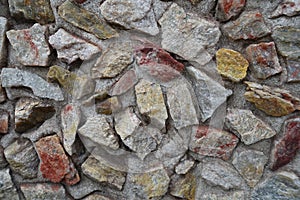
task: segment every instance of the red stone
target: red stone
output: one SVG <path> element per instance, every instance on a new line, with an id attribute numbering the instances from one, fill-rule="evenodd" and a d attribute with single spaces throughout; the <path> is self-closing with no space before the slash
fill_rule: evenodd
<path id="1" fill-rule="evenodd" d="M 0 110 L 0 133 L 2 134 L 6 134 L 8 131 L 9 118 L 9 114 L 5 111 L 4 110 Z"/>
<path id="2" fill-rule="evenodd" d="M 130 89 L 134 87 L 134 86 L 138 81 L 138 79 L 136 75 L 135 71 L 131 70 L 129 70 L 115 83 L 111 90 L 110 94 L 111 96 L 120 95 L 126 92 Z"/>
<path id="3" fill-rule="evenodd" d="M 244 0 L 218 0 L 217 13 L 218 11 L 217 16 L 219 20 L 224 21 L 228 20 L 232 17 L 238 15 L 242 10 L 245 5 L 246 1 Z"/>

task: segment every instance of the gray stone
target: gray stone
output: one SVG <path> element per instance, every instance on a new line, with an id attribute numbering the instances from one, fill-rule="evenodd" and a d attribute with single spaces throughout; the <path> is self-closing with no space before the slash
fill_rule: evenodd
<path id="1" fill-rule="evenodd" d="M 2 17 L 0 17 L 0 65 L 1 67 L 5 65 L 6 63 L 7 56 L 6 39 L 6 32 L 8 28 L 8 20 L 6 18 Z"/>
<path id="2" fill-rule="evenodd" d="M 24 183 L 20 185 L 20 188 L 26 199 L 31 200 L 52 200 L 56 199 L 57 200 L 68 199 L 66 195 L 66 194 L 65 190 L 63 186 L 59 184 L 43 183 Z"/>
<path id="3" fill-rule="evenodd" d="M 92 194 L 84 198 L 83 200 L 113 200 L 111 199 L 96 193 L 94 194 Z"/>
<path id="4" fill-rule="evenodd" d="M 195 173 L 191 172 L 183 176 L 173 175 L 171 178 L 170 190 L 170 194 L 173 196 L 190 200 L 195 200 L 196 198 L 196 192 L 198 184 L 197 183 L 199 179 L 199 178 Z"/>
<path id="5" fill-rule="evenodd" d="M 9 169 L 2 169 L 4 170 L 0 170 L 0 199 L 18 200 L 19 200 L 19 198 L 16 189 L 9 173 Z"/>
<path id="6" fill-rule="evenodd" d="M 159 0 L 153 0 L 153 9 L 155 16 L 156 21 L 157 21 L 161 18 L 164 13 L 172 3 L 173 2 L 166 2 Z"/>
<path id="7" fill-rule="evenodd" d="M 90 43 L 89 43 L 82 39 L 69 33 L 63 29 L 61 27 L 55 34 L 49 37 L 49 42 L 53 48 L 57 50 L 58 58 L 68 63 L 69 64 L 73 62 L 78 59 L 78 58 L 82 60 L 86 60 L 90 59 L 93 55 L 100 52 L 101 50 L 100 48 Z"/>
<path id="8" fill-rule="evenodd" d="M 287 60 L 287 82 L 300 82 L 300 62 L 291 60 Z"/>
<path id="9" fill-rule="evenodd" d="M 229 1 L 225 0 L 218 0 L 217 6 L 216 9 L 216 18 L 220 21 L 226 21 L 238 15 L 243 9 L 246 3 L 246 0 L 233 0 Z"/>
<path id="10" fill-rule="evenodd" d="M 233 191 L 228 194 L 224 194 L 223 192 L 220 194 L 211 193 L 205 194 L 202 196 L 201 195 L 201 199 L 206 200 L 246 200 L 246 196 L 244 192 L 242 191 Z"/>
<path id="11" fill-rule="evenodd" d="M 45 38 L 45 35 L 47 28 L 46 26 L 42 26 L 39 24 L 34 24 L 31 28 L 27 29 L 19 30 L 11 30 L 6 33 L 8 39 L 13 48 L 17 58 L 20 63 L 27 66 L 48 66 L 48 61 L 50 53 L 50 49 L 48 44 Z"/>
<path id="12" fill-rule="evenodd" d="M 4 149 L 0 144 L 0 169 L 5 168 L 8 164 L 5 158 L 4 153 Z"/>
<path id="13" fill-rule="evenodd" d="M 37 75 L 32 73 L 14 68 L 3 68 L 2 71 L 1 76 L 2 86 L 5 87 L 28 87 L 32 90 L 33 94 L 39 97 L 53 99 L 57 101 L 61 101 L 65 99 L 64 98 L 62 92 L 59 87 L 57 87 L 54 85 L 45 81 L 44 79 Z"/>
<path id="14" fill-rule="evenodd" d="M 284 0 L 283 2 L 278 5 L 278 6 L 273 12 L 270 17 L 273 18 L 279 17 L 283 15 L 291 17 L 292 16 L 294 16 L 300 14 L 300 0 Z"/>
<path id="15" fill-rule="evenodd" d="M 174 3 L 173 3 L 160 19 L 159 22 L 161 26 L 162 30 L 162 42 L 161 42 L 163 49 L 179 55 L 187 60 L 191 61 L 195 61 L 201 65 L 208 63 L 211 59 L 211 55 L 207 52 L 206 48 L 211 47 L 217 43 L 221 34 L 221 33 L 216 23 L 214 23 L 205 19 L 186 13 L 183 8 Z"/>
<path id="16" fill-rule="evenodd" d="M 175 168 L 175 172 L 178 174 L 185 174 L 194 166 L 195 162 L 196 161 L 190 160 L 184 160 L 178 164 Z"/>
<path id="17" fill-rule="evenodd" d="M 0 103 L 4 103 L 2 102 L 6 101 L 6 95 L 4 89 L 1 84 L 0 82 Z"/>

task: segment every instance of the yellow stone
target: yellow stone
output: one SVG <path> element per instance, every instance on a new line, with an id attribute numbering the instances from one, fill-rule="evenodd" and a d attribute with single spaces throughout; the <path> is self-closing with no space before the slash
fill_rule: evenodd
<path id="1" fill-rule="evenodd" d="M 220 74 L 225 77 L 226 77 L 235 82 L 238 82 L 245 78 L 249 64 L 247 60 L 238 52 L 230 49 L 229 49 L 222 48 L 217 51 L 216 55 L 217 63 L 217 69 L 219 73 Z"/>

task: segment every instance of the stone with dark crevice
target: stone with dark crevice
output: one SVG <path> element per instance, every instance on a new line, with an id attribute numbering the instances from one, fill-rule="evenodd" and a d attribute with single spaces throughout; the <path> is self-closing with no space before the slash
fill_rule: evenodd
<path id="1" fill-rule="evenodd" d="M 220 21 L 226 21 L 238 15 L 243 9 L 246 3 L 246 0 L 218 0 L 217 6 L 216 9 L 216 18 Z"/>
<path id="2" fill-rule="evenodd" d="M 1 169 L 5 168 L 8 164 L 6 159 L 5 158 L 4 153 L 4 149 L 0 144 L 0 169 Z"/>
<path id="3" fill-rule="evenodd" d="M 6 64 L 7 60 L 5 59 L 7 59 L 7 55 L 6 40 L 6 32 L 8 29 L 8 20 L 4 17 L 0 17 L 0 66 L 2 67 Z"/>
<path id="4" fill-rule="evenodd" d="M 3 169 L 1 170 L 0 171 L 0 198 L 3 199 L 15 200 L 19 200 L 19 197 L 15 186 L 10 175 L 10 170 L 8 169 Z"/>

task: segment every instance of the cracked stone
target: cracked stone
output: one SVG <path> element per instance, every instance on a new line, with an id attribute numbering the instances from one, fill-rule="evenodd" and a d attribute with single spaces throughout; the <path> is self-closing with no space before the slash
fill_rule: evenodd
<path id="1" fill-rule="evenodd" d="M 244 7 L 246 3 L 246 1 L 244 0 L 218 0 L 217 6 L 216 9 L 216 17 L 219 21 L 223 22 L 228 20 L 240 14 Z"/>
<path id="2" fill-rule="evenodd" d="M 287 63 L 287 82 L 300 82 L 300 62 L 291 60 L 288 60 Z"/>
<path id="3" fill-rule="evenodd" d="M 1 170 L 0 171 L 0 199 L 18 200 L 19 200 L 18 194 L 11 177 L 9 173 L 9 169 L 3 169 Z"/>
<path id="4" fill-rule="evenodd" d="M 122 104 L 119 99 L 119 98 L 115 96 L 110 98 L 109 98 L 99 103 L 96 103 L 96 112 L 99 114 L 112 115 L 110 114 L 115 113 L 121 110 L 122 108 Z"/>
<path id="5" fill-rule="evenodd" d="M 183 176 L 174 175 L 171 180 L 170 193 L 173 196 L 186 199 L 189 200 L 195 200 L 196 193 L 197 187 L 197 181 L 198 177 L 193 173 L 189 173 Z"/>
<path id="6" fill-rule="evenodd" d="M 129 70 L 115 83 L 109 93 L 110 93 L 111 96 L 120 95 L 125 93 L 135 86 L 137 84 L 138 80 L 138 79 L 134 70 Z"/>
<path id="7" fill-rule="evenodd" d="M 185 160 L 181 162 L 175 167 L 175 172 L 178 174 L 185 174 L 195 165 L 195 161 L 191 160 Z"/>
<path id="8" fill-rule="evenodd" d="M 63 186 L 59 184 L 45 183 L 24 183 L 20 185 L 20 188 L 26 199 L 33 199 L 31 200 L 43 199 L 47 200 L 54 199 L 68 199 L 64 188 Z"/>
<path id="9" fill-rule="evenodd" d="M 46 26 L 42 26 L 36 23 L 32 27 L 28 29 L 18 30 L 11 30 L 6 32 L 7 37 L 9 41 L 13 48 L 17 58 L 20 63 L 26 66 L 48 66 L 48 62 L 50 54 L 50 49 L 46 39 L 45 40 L 45 35 L 47 28 Z"/>
<path id="10" fill-rule="evenodd" d="M 6 93 L 5 91 L 1 84 L 1 80 L 0 83 L 0 103 L 1 103 L 5 102 L 7 98 L 6 95 L 7 91 Z"/>
<path id="11" fill-rule="evenodd" d="M 0 109 L 0 134 L 4 134 L 8 133 L 9 121 L 9 113 L 7 111 Z"/>
<path id="12" fill-rule="evenodd" d="M 284 0 L 283 2 L 278 5 L 278 6 L 273 12 L 270 17 L 270 18 L 274 18 L 279 17 L 283 15 L 291 17 L 292 16 L 294 16 L 300 14 L 300 0 Z"/>
<path id="13" fill-rule="evenodd" d="M 6 32 L 8 29 L 8 20 L 6 18 L 2 17 L 0 17 L 0 66 L 3 67 L 6 63 L 7 56 L 6 39 Z"/>
<path id="14" fill-rule="evenodd" d="M 276 133 L 272 128 L 260 119 L 255 116 L 250 110 L 234 109 L 227 109 L 227 114 L 225 119 L 225 123 L 228 128 L 240 138 L 242 142 L 243 142 L 247 145 L 253 144 L 264 139 L 267 139 L 272 137 L 277 134 Z"/>
<path id="15" fill-rule="evenodd" d="M 156 21 L 157 21 L 161 18 L 164 13 L 172 3 L 173 2 L 164 2 L 160 0 L 154 0 L 153 3 L 153 5 L 152 5 L 155 16 Z"/>
<path id="16" fill-rule="evenodd" d="M 4 153 L 4 149 L 0 144 L 0 169 L 1 169 L 5 168 L 8 164 L 5 158 Z"/>

